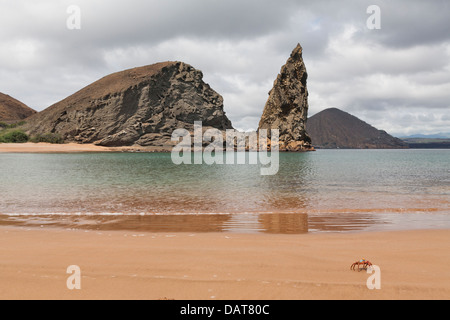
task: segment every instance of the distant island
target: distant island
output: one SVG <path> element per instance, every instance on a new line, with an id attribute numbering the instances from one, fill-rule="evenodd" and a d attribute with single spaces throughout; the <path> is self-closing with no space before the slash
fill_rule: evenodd
<path id="1" fill-rule="evenodd" d="M 403 141 L 408 144 L 410 148 L 415 149 L 450 149 L 450 139 L 440 138 L 402 138 L 402 142 Z"/>
<path id="2" fill-rule="evenodd" d="M 337 108 L 331 108 L 322 111 L 308 119 L 307 128 L 312 140 L 314 148 L 331 149 L 400 149 L 409 148 L 408 144 L 401 140 L 390 135 L 385 131 L 377 129 L 354 116 Z"/>

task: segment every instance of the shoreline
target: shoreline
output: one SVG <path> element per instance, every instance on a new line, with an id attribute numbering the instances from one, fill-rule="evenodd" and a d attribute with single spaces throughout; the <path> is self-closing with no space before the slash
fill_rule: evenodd
<path id="1" fill-rule="evenodd" d="M 25 143 L 0 143 L 0 153 L 35 153 L 33 154 L 58 153 L 118 153 L 122 152 L 127 153 L 171 153 L 174 146 L 142 146 L 136 145 L 130 146 L 110 147 L 106 147 L 90 144 L 66 143 L 62 144 L 38 143 L 27 142 Z M 307 150 L 292 152 L 293 153 L 299 153 L 316 152 L 314 148 Z M 280 153 L 290 153 L 287 151 L 280 151 Z M 246 152 L 250 152 L 247 149 Z"/>
<path id="2" fill-rule="evenodd" d="M 0 242 L 9 244 L 0 247 L 0 267 L 1 299 L 61 299 L 68 300 L 127 299 L 224 300 L 359 300 L 450 299 L 450 275 L 447 267 L 450 262 L 450 230 L 428 230 L 346 233 L 303 234 L 298 235 L 160 232 L 73 230 L 0 226 Z M 366 258 L 381 269 L 381 290 L 369 290 L 366 285 L 369 273 L 350 271 L 350 265 L 358 259 Z M 80 266 L 82 290 L 67 290 L 66 283 L 69 276 L 66 271 L 70 265 Z"/>
<path id="3" fill-rule="evenodd" d="M 163 152 L 170 152 L 172 148 L 158 147 L 143 147 L 139 146 L 117 147 L 104 147 L 91 144 L 85 144 L 69 143 L 61 144 L 39 143 L 34 143 L 29 142 L 25 143 L 0 143 L 0 153 L 37 153 L 35 154 L 44 153 L 102 153 L 125 152 L 146 152 L 150 153 Z"/>
<path id="4" fill-rule="evenodd" d="M 38 143 L 27 142 L 25 143 L 0 143 L 0 154 L 5 153 L 26 153 L 30 154 L 51 153 L 116 153 L 124 152 L 133 153 L 169 153 L 173 150 L 173 146 L 159 147 L 151 146 L 145 147 L 137 145 L 133 146 L 110 147 L 106 147 L 90 144 L 66 143 L 62 144 Z M 295 152 L 293 153 L 300 153 L 315 152 L 319 150 L 449 150 L 444 148 L 443 149 L 435 148 L 428 149 L 424 148 L 374 149 L 335 149 L 313 148 L 314 149 Z M 290 153 L 285 151 L 280 151 L 280 153 Z"/>

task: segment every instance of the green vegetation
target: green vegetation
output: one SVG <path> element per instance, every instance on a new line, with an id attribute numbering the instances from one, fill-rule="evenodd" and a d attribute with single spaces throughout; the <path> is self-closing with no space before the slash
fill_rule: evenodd
<path id="1" fill-rule="evenodd" d="M 22 126 L 27 122 L 23 121 L 11 124 L 0 122 L 0 143 L 26 143 L 24 142 L 40 143 L 63 144 L 64 140 L 59 134 L 51 133 L 43 134 L 39 134 L 35 136 L 28 136 L 22 129 L 16 129 Z"/>
<path id="2" fill-rule="evenodd" d="M 15 129 L 17 128 L 24 125 L 26 121 L 21 121 L 19 122 L 10 124 L 4 122 L 0 122 L 0 143 L 24 143 L 29 141 L 29 136 L 23 131 L 19 129 Z"/>
<path id="3" fill-rule="evenodd" d="M 64 143 L 64 139 L 58 134 L 50 133 L 46 133 L 48 134 L 42 134 L 44 135 L 39 134 L 35 136 L 31 137 L 29 141 L 34 143 L 38 143 L 42 142 L 54 144 L 62 144 Z"/>
<path id="4" fill-rule="evenodd" d="M 3 130 L 10 129 L 14 129 L 23 125 L 27 122 L 24 121 L 22 121 L 15 123 L 11 124 L 3 123 L 5 122 L 0 122 L 0 129 L 5 129 Z"/>
<path id="5" fill-rule="evenodd" d="M 20 130 L 15 130 L 11 131 L 9 130 L 5 130 L 0 133 L 0 143 L 23 143 L 28 142 L 29 138 L 27 134 Z"/>

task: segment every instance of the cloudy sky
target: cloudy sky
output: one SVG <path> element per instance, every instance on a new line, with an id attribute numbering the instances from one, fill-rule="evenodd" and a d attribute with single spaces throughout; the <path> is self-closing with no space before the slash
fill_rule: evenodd
<path id="1" fill-rule="evenodd" d="M 448 0 L 385 0 L 310 1 L 288 0 L 269 1 L 263 0 L 73 0 L 64 1 L 46 0 L 33 1 L 13 0 L 0 0 L 0 91 L 10 95 L 39 111 L 44 109 L 98 79 L 113 72 L 163 61 L 183 61 L 203 71 L 205 81 L 224 97 L 226 112 L 236 128 L 245 130 L 256 128 L 275 78 L 298 42 L 303 46 L 305 63 L 309 74 L 310 116 L 327 108 L 336 107 L 346 111 L 377 127 L 397 136 L 419 133 L 429 134 L 450 131 L 450 6 Z M 370 4 L 380 7 L 380 29 L 369 29 L 366 21 L 375 22 L 367 11 Z M 73 5 L 80 9 L 79 21 L 71 9 Z"/>

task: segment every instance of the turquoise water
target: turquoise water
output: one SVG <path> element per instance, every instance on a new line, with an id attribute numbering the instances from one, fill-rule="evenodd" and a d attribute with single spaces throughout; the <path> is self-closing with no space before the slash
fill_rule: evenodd
<path id="1" fill-rule="evenodd" d="M 281 153 L 279 173 L 273 176 L 261 176 L 259 165 L 173 165 L 170 154 L 158 153 L 19 154 L 0 154 L 0 213 L 5 221 L 34 216 L 113 216 L 131 216 L 150 217 L 165 216 L 164 221 L 171 219 L 179 225 L 179 220 L 167 216 L 207 215 L 225 218 L 221 224 L 224 230 L 268 230 L 266 221 L 273 221 L 271 215 L 282 214 L 285 227 L 298 224 L 304 232 L 306 219 L 306 231 L 438 228 L 450 228 L 450 150 L 321 150 L 311 153 Z M 151 223 L 148 217 L 144 224 L 155 224 L 154 217 Z"/>

